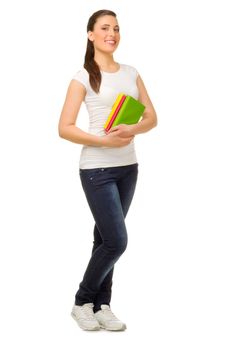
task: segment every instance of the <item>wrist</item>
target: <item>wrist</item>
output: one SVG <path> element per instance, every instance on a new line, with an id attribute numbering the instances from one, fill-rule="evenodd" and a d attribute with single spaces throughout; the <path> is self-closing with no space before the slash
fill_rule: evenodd
<path id="1" fill-rule="evenodd" d="M 101 147 L 105 147 L 106 145 L 106 135 L 102 136 L 97 136 L 97 146 Z"/>
<path id="2" fill-rule="evenodd" d="M 138 130 L 137 126 L 139 125 L 135 124 L 131 124 L 130 126 L 129 124 L 130 129 L 130 133 L 135 136 L 137 133 L 137 128 Z"/>

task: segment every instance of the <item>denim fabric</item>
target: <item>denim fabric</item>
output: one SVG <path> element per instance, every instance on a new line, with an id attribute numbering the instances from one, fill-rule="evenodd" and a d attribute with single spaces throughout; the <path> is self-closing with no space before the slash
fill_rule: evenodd
<path id="1" fill-rule="evenodd" d="M 86 270 L 75 297 L 75 305 L 82 305 L 85 303 L 94 303 L 94 311 L 100 310 L 100 304 L 109 304 L 111 299 L 111 290 L 114 265 L 119 258 L 126 249 L 128 240 L 125 219 L 133 197 L 136 185 L 138 172 L 138 164 L 114 167 L 89 169 L 80 169 L 80 175 L 82 186 L 95 221 L 93 247 L 91 257 Z"/>

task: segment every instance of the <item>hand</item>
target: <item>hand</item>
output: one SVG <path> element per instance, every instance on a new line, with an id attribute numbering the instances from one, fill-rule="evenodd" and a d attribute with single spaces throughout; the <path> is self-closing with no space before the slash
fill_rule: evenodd
<path id="1" fill-rule="evenodd" d="M 133 125 L 120 124 L 110 129 L 107 133 L 107 135 L 113 133 L 114 133 L 119 136 L 123 138 L 134 137 L 133 130 Z"/>
<path id="2" fill-rule="evenodd" d="M 103 146 L 110 147 L 122 147 L 127 145 L 133 140 L 134 136 L 126 137 L 119 136 L 118 132 L 116 130 L 115 132 L 111 132 L 106 135 L 102 137 L 103 142 Z"/>

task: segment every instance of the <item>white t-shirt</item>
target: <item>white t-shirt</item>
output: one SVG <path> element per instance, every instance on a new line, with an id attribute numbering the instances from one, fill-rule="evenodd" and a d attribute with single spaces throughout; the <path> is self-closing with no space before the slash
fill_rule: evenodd
<path id="1" fill-rule="evenodd" d="M 120 67 L 117 72 L 111 73 L 101 71 L 102 79 L 99 94 L 95 93 L 91 87 L 89 81 L 89 73 L 83 68 L 76 73 L 72 78 L 83 84 L 86 89 L 86 95 L 84 100 L 89 116 L 89 128 L 88 132 L 95 135 L 101 136 L 105 136 L 104 126 L 105 122 L 119 93 L 123 93 L 138 99 L 138 89 L 136 83 L 138 72 L 134 67 L 120 63 Z M 137 161 L 133 140 L 129 145 L 121 147 L 115 147 L 83 146 L 81 152 L 79 166 L 82 169 L 89 169 L 103 167 L 111 167 L 128 165 L 136 163 Z"/>

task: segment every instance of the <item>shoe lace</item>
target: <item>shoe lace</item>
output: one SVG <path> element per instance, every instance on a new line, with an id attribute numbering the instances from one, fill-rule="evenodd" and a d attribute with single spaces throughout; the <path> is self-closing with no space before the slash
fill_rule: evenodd
<path id="1" fill-rule="evenodd" d="M 119 320 L 114 314 L 110 308 L 102 310 L 105 316 L 108 320 L 112 320 L 119 321 Z"/>

